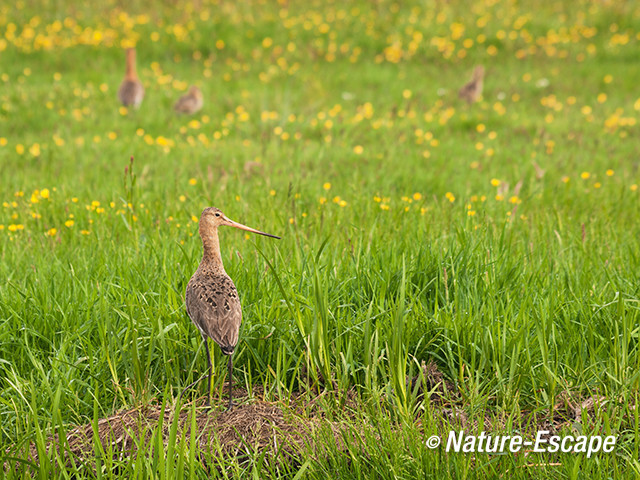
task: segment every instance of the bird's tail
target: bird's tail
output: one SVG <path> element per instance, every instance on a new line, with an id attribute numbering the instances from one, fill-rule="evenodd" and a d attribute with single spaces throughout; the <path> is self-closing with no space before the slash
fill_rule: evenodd
<path id="1" fill-rule="evenodd" d="M 232 355 L 234 352 L 235 347 L 233 346 L 222 346 L 221 348 L 222 352 L 226 355 Z"/>

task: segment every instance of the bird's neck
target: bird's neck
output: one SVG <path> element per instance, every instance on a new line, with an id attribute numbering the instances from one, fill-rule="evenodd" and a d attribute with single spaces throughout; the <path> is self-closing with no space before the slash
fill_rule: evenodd
<path id="1" fill-rule="evenodd" d="M 225 273 L 224 267 L 222 262 L 217 227 L 206 231 L 200 230 L 200 234 L 203 246 L 203 257 L 199 268 L 200 268 L 216 272 Z"/>
<path id="2" fill-rule="evenodd" d="M 136 57 L 134 51 L 127 51 L 126 72 L 126 79 L 133 80 L 137 79 L 136 64 Z"/>

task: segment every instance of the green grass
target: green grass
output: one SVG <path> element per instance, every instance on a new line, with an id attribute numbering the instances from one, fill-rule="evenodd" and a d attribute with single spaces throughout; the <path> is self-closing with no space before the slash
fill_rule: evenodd
<path id="1" fill-rule="evenodd" d="M 225 459 L 209 451 L 210 472 L 201 467 L 193 438 L 174 436 L 163 453 L 158 433 L 132 458 L 115 459 L 96 442 L 97 472 L 92 465 L 66 465 L 52 453 L 37 468 L 40 476 L 204 477 L 385 478 L 625 478 L 640 476 L 638 415 L 640 296 L 638 133 L 640 59 L 640 11 L 633 2 L 477 2 L 391 3 L 290 2 L 287 8 L 272 2 L 197 2 L 198 6 L 111 2 L 101 11 L 82 2 L 24 2 L 0 8 L 0 201 L 0 447 L 7 456 L 23 458 L 31 441 L 43 449 L 49 433 L 100 420 L 121 408 L 150 403 L 168 403 L 206 368 L 199 335 L 184 310 L 184 289 L 202 254 L 195 221 L 204 207 L 214 205 L 235 220 L 283 237 L 277 241 L 222 229 L 221 242 L 226 270 L 237 285 L 245 314 L 235 358 L 235 378 L 247 385 L 265 385 L 267 399 L 285 402 L 309 380 L 319 388 L 355 389 L 359 406 L 349 409 L 328 394 L 322 404 L 328 418 L 345 426 L 343 449 L 322 430 L 309 442 L 324 445 L 324 454 L 310 454 L 298 464 L 278 462 L 257 451 L 249 460 Z M 481 425 L 485 418 L 506 418 L 503 432 L 517 433 L 516 421 L 526 412 L 545 416 L 569 397 L 573 406 L 596 394 L 608 399 L 604 406 L 563 431 L 618 435 L 615 452 L 595 456 L 552 454 L 490 456 L 448 453 L 425 448 L 425 438 L 457 427 L 436 402 L 420 396 L 405 384 L 431 359 L 453 387 L 458 408 Z M 146 95 L 140 111 L 120 112 L 115 95 L 123 74 L 124 47 L 135 41 Z M 457 91 L 478 63 L 487 69 L 483 99 L 470 107 L 457 99 Z M 205 108 L 194 117 L 174 116 L 171 105 L 194 82 L 205 94 Z M 223 356 L 215 346 L 216 389 L 223 383 Z"/>

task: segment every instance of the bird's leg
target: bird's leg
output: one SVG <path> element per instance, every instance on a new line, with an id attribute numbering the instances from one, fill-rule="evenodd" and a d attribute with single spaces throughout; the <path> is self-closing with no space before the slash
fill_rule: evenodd
<path id="1" fill-rule="evenodd" d="M 208 342 L 208 338 L 205 336 L 204 338 L 208 364 L 209 373 L 207 385 L 207 395 L 206 406 L 209 407 L 210 405 L 211 388 L 212 378 L 212 371 L 213 371 Z"/>
<path id="2" fill-rule="evenodd" d="M 232 354 L 229 355 L 228 364 L 228 378 L 229 376 L 228 383 L 228 389 L 229 401 L 227 411 L 231 410 L 233 406 L 232 389 L 232 371 L 233 367 L 232 358 Z"/>
<path id="3" fill-rule="evenodd" d="M 203 337 L 207 354 L 209 370 L 210 371 L 206 372 L 196 380 L 183 389 L 178 399 L 181 400 L 184 393 L 195 385 L 199 383 L 205 376 L 209 375 L 209 386 L 211 382 L 211 377 L 212 367 L 211 363 L 207 337 Z M 209 405 L 209 401 L 207 399 L 207 406 Z M 208 388 L 208 392 L 211 390 Z"/>

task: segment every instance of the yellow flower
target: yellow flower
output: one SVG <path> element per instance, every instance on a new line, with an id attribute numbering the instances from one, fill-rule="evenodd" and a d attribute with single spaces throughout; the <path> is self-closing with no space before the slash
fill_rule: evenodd
<path id="1" fill-rule="evenodd" d="M 45 199 L 48 199 L 50 195 L 49 189 L 45 188 L 40 191 L 40 196 Z"/>
<path id="2" fill-rule="evenodd" d="M 193 215 L 191 217 L 192 222 L 197 223 L 198 223 L 199 220 L 198 217 L 197 217 Z"/>
<path id="3" fill-rule="evenodd" d="M 161 135 L 156 138 L 156 143 L 161 146 L 165 147 L 170 145 L 170 140 L 167 138 Z"/>
<path id="4" fill-rule="evenodd" d="M 79 232 L 83 235 L 89 235 L 90 233 L 90 231 L 86 230 L 82 230 Z"/>
<path id="5" fill-rule="evenodd" d="M 189 180 L 189 184 L 193 186 L 197 184 L 197 180 L 194 178 L 190 178 Z"/>
<path id="6" fill-rule="evenodd" d="M 57 231 L 57 229 L 55 228 L 51 228 L 46 232 L 46 236 L 47 235 L 52 237 L 56 235 Z"/>
<path id="7" fill-rule="evenodd" d="M 72 219 L 65 221 L 65 226 L 69 228 L 71 228 L 74 224 L 75 223 L 74 220 L 70 220 Z"/>
<path id="8" fill-rule="evenodd" d="M 22 144 L 17 144 L 15 148 L 16 148 L 16 152 L 20 155 L 24 154 L 25 148 Z"/>
<path id="9" fill-rule="evenodd" d="M 606 175 L 609 176 L 613 176 L 614 174 L 614 170 L 610 169 L 609 169 L 606 171 Z"/>
<path id="10" fill-rule="evenodd" d="M 495 178 L 491 179 L 491 185 L 495 187 L 499 186 L 501 183 L 502 182 L 498 179 Z"/>
<path id="11" fill-rule="evenodd" d="M 186 201 L 186 197 L 184 195 L 180 195 L 179 197 L 179 201 L 181 202 L 185 202 Z"/>
<path id="12" fill-rule="evenodd" d="M 591 174 L 588 172 L 585 171 L 581 173 L 581 177 L 582 179 L 586 179 L 590 178 Z"/>
<path id="13" fill-rule="evenodd" d="M 324 197 L 320 197 L 319 200 L 319 202 L 321 205 L 326 203 L 327 201 L 328 200 Z"/>
<path id="14" fill-rule="evenodd" d="M 356 145 L 353 149 L 354 153 L 356 153 L 358 155 L 362 154 L 364 150 L 364 148 L 360 145 Z"/>
<path id="15" fill-rule="evenodd" d="M 564 183 L 568 183 L 570 180 L 571 179 L 567 176 L 563 176 L 561 179 L 562 182 Z"/>
<path id="16" fill-rule="evenodd" d="M 331 189 L 331 183 L 327 182 L 323 184 L 323 189 L 328 191 L 329 190 Z"/>
<path id="17" fill-rule="evenodd" d="M 630 190 L 632 191 L 636 191 L 638 189 L 638 185 L 637 184 L 633 184 L 630 186 Z"/>
<path id="18" fill-rule="evenodd" d="M 417 192 L 412 195 L 414 196 L 412 196 L 415 201 L 418 201 L 422 199 L 422 194 Z"/>
<path id="19" fill-rule="evenodd" d="M 276 191 L 273 189 L 272 188 L 269 192 L 270 197 L 271 196 L 275 196 L 276 195 Z"/>

